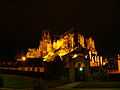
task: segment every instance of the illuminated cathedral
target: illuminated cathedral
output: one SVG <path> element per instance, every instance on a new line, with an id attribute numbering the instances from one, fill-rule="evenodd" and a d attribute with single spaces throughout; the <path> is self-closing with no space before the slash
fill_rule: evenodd
<path id="1" fill-rule="evenodd" d="M 72 52 L 77 48 L 79 47 L 80 48 L 84 48 L 88 50 L 88 55 L 90 59 L 90 65 L 93 66 L 105 65 L 107 62 L 108 61 L 101 56 L 98 56 L 97 53 L 95 46 L 95 43 L 92 37 L 86 38 L 81 34 L 80 33 L 66 32 L 62 35 L 61 34 L 58 40 L 57 40 L 53 38 L 51 38 L 51 34 L 48 32 L 42 32 L 41 39 L 39 43 L 39 44 L 38 48 L 34 48 L 30 49 L 29 47 L 28 51 L 24 57 L 24 60 L 28 58 L 43 58 L 43 61 L 48 61 L 46 62 L 54 61 L 55 56 L 58 55 L 62 58 L 64 56 Z"/>

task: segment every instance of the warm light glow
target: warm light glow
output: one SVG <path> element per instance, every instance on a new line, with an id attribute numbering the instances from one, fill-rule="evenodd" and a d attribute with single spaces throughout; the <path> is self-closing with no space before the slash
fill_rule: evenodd
<path id="1" fill-rule="evenodd" d="M 61 35 L 56 41 L 56 38 L 53 38 L 53 41 L 49 32 L 43 32 L 41 36 L 40 42 L 38 48 L 28 49 L 28 52 L 27 52 L 25 57 L 28 58 L 44 58 L 43 61 L 53 61 L 56 55 L 59 55 L 61 57 L 75 50 L 75 48 L 78 48 L 73 46 L 75 45 L 74 38 L 74 33 L 71 33 L 65 32 L 65 34 Z M 81 46 L 82 48 L 86 48 L 89 52 L 89 56 L 85 56 L 85 58 L 91 57 L 90 58 L 90 62 L 93 62 L 94 63 L 98 61 L 97 58 L 98 60 L 97 56 L 97 52 L 95 48 L 95 43 L 93 39 L 91 38 L 93 37 L 90 37 L 86 39 L 85 39 L 83 35 L 78 33 L 78 42 Z M 79 56 L 76 54 L 74 54 L 72 58 L 76 58 Z M 94 59 L 92 55 L 93 54 L 95 54 L 96 55 Z"/>
<path id="2" fill-rule="evenodd" d="M 26 61 L 26 57 L 23 56 L 22 59 L 22 61 Z"/>
<path id="3" fill-rule="evenodd" d="M 86 40 L 87 45 L 87 49 L 91 51 L 95 51 L 96 50 L 95 47 L 95 42 L 94 41 L 91 37 Z"/>
<path id="4" fill-rule="evenodd" d="M 94 54 L 97 55 L 97 51 L 95 51 Z"/>
<path id="5" fill-rule="evenodd" d="M 103 58 L 104 57 L 100 56 L 100 63 L 102 66 L 103 62 Z"/>
<path id="6" fill-rule="evenodd" d="M 84 48 L 85 46 L 84 40 L 84 36 L 80 34 L 78 35 L 79 37 L 80 42 L 79 40 L 81 46 Z"/>
<path id="7" fill-rule="evenodd" d="M 58 41 L 53 43 L 53 47 L 54 49 L 58 49 L 63 46 L 63 44 L 64 40 L 62 39 L 58 40 L 56 40 Z"/>
<path id="8" fill-rule="evenodd" d="M 59 56 L 63 56 L 74 50 L 73 46 L 74 44 L 74 37 L 73 39 L 74 34 L 68 33 L 67 33 L 63 36 L 59 38 L 59 39 L 55 41 L 54 39 L 52 44 L 50 34 L 49 32 L 43 32 L 42 35 L 42 40 L 40 40 L 40 44 L 38 48 L 36 49 L 28 49 L 28 51 L 26 55 L 27 58 L 31 58 L 40 57 L 47 58 L 47 60 L 54 56 L 54 55 L 49 54 L 52 52 L 53 52 L 53 54 L 56 49 L 58 51 L 54 53 L 58 54 Z"/>
<path id="9" fill-rule="evenodd" d="M 97 60 L 97 56 L 94 57 L 96 63 Z"/>
<path id="10" fill-rule="evenodd" d="M 106 64 L 106 62 L 103 62 L 103 66 L 107 65 Z"/>
<path id="11" fill-rule="evenodd" d="M 118 71 L 120 71 L 120 60 L 118 60 Z"/>
<path id="12" fill-rule="evenodd" d="M 91 51 L 89 51 L 89 55 L 91 61 L 92 58 Z"/>
<path id="13" fill-rule="evenodd" d="M 94 57 L 92 57 L 92 63 L 96 63 L 94 61 Z"/>
<path id="14" fill-rule="evenodd" d="M 44 58 L 43 61 L 47 61 L 47 58 Z"/>
<path id="15" fill-rule="evenodd" d="M 53 61 L 56 55 L 52 52 L 49 52 L 46 56 L 42 57 L 44 58 L 43 61 L 47 61 L 48 62 Z"/>
<path id="16" fill-rule="evenodd" d="M 77 53 L 76 55 L 75 53 L 72 58 L 74 58 L 78 57 Z"/>

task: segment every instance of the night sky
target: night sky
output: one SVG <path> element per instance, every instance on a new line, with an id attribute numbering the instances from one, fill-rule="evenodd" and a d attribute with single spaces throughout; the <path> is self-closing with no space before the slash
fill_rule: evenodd
<path id="1" fill-rule="evenodd" d="M 37 47 L 39 42 L 40 34 L 42 30 L 47 30 L 53 32 L 57 34 L 61 34 L 64 32 L 69 30 L 69 28 L 74 27 L 76 31 L 82 32 L 86 34 L 86 36 L 92 35 L 94 38 L 96 42 L 96 46 L 97 48 L 102 54 L 111 55 L 117 50 L 118 52 L 117 48 L 120 48 L 120 39 L 119 41 L 120 35 L 120 31 L 119 33 L 120 25 L 120 9 L 118 0 L 66 0 L 50 0 L 46 2 L 43 0 L 44 2 L 40 0 L 11 0 L 7 1 L 3 0 L 3 1 L 0 6 L 1 11 L 0 14 L 0 56 L 3 57 L 7 56 L 8 57 L 12 57 L 19 51 L 23 51 L 27 49 L 25 48 L 32 47 Z"/>

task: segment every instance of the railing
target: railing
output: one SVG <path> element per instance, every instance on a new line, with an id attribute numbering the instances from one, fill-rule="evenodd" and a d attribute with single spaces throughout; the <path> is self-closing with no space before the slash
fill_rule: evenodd
<path id="1" fill-rule="evenodd" d="M 0 67 L 0 70 L 6 70 L 19 71 L 32 72 L 45 72 L 45 67 Z"/>

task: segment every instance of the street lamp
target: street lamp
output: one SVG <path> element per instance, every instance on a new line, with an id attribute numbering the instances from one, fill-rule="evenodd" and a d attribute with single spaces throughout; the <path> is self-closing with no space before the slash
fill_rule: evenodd
<path id="1" fill-rule="evenodd" d="M 22 58 L 22 61 L 26 61 L 26 57 L 24 55 Z"/>
<path id="2" fill-rule="evenodd" d="M 83 67 L 80 67 L 79 70 L 82 71 L 83 71 Z"/>

